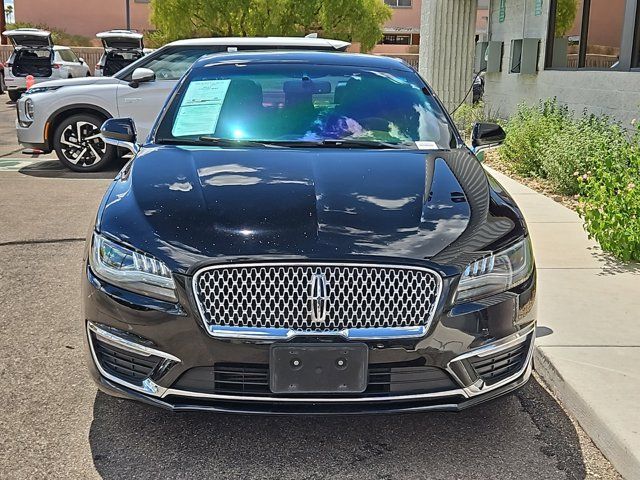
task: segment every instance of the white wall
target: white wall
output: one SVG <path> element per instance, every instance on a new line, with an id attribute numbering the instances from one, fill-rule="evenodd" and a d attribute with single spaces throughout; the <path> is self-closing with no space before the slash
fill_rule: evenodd
<path id="1" fill-rule="evenodd" d="M 505 22 L 498 22 L 500 0 L 491 0 L 491 11 L 490 30 L 491 40 L 504 42 L 502 65 L 502 73 L 487 73 L 485 77 L 485 102 L 494 114 L 503 117 L 509 116 L 520 102 L 535 103 L 539 100 L 555 97 L 579 114 L 585 109 L 592 113 L 609 115 L 629 126 L 632 119 L 640 119 L 640 72 L 543 70 L 549 2 L 544 0 L 543 15 L 534 16 L 535 0 L 507 0 Z M 541 40 L 537 75 L 509 74 L 510 46 L 511 38 L 537 38 Z"/>

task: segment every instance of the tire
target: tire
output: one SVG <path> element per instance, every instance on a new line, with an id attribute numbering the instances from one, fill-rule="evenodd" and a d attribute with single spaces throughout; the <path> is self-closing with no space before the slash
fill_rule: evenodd
<path id="1" fill-rule="evenodd" d="M 64 119 L 56 128 L 53 140 L 53 147 L 61 163 L 68 168 L 77 172 L 92 172 L 102 170 L 117 157 L 117 147 L 106 144 L 98 134 L 104 119 L 97 115 L 87 114 L 76 114 Z"/>
<path id="2" fill-rule="evenodd" d="M 4 79 L 4 73 L 3 75 L 0 71 L 0 95 L 3 94 L 6 89 Z"/>
<path id="3" fill-rule="evenodd" d="M 8 93 L 9 97 L 11 101 L 16 102 L 20 97 L 22 93 L 22 92 L 15 90 L 9 90 Z"/>

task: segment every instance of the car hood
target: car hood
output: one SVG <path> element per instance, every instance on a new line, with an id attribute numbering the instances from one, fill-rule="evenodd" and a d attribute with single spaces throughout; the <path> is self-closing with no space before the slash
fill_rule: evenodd
<path id="1" fill-rule="evenodd" d="M 466 149 L 447 151 L 331 149 L 232 149 L 164 146 L 145 147 L 137 158 L 121 172 L 103 201 L 96 226 L 103 233 L 161 259 L 175 271 L 188 273 L 198 264 L 241 257 L 296 257 L 333 259 L 364 256 L 426 260 L 459 266 L 484 249 L 519 228 L 519 213 L 492 189 L 481 165 Z"/>
<path id="2" fill-rule="evenodd" d="M 113 77 L 81 77 L 79 78 L 75 78 L 56 80 L 52 80 L 38 83 L 38 87 L 59 87 L 76 86 L 93 85 L 97 84 L 101 85 L 110 84 L 119 84 L 121 81 Z"/>

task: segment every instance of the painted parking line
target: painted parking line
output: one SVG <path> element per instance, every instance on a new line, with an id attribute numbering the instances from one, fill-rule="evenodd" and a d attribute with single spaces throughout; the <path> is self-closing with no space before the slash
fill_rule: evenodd
<path id="1" fill-rule="evenodd" d="M 0 158 L 0 171 L 18 171 L 26 167 L 32 166 L 35 164 L 45 162 L 53 160 L 45 158 L 39 159 L 10 158 L 9 158 Z M 47 170 L 49 170 L 52 168 L 48 167 Z"/>
<path id="2" fill-rule="evenodd" d="M 17 171 L 34 163 L 34 161 L 21 159 L 4 158 L 0 160 L 0 171 Z"/>

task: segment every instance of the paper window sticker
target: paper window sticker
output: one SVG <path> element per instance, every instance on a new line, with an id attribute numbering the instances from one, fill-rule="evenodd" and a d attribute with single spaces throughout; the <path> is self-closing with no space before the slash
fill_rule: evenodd
<path id="1" fill-rule="evenodd" d="M 172 129 L 173 136 L 186 136 L 211 134 L 215 131 L 221 110 L 230 82 L 229 78 L 224 80 L 204 80 L 191 82 L 186 91 L 181 104 Z"/>
<path id="2" fill-rule="evenodd" d="M 416 147 L 420 150 L 435 150 L 439 149 L 438 145 L 435 142 L 431 141 L 415 141 Z"/>

